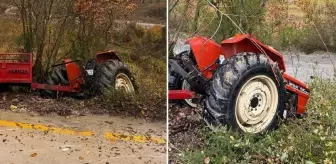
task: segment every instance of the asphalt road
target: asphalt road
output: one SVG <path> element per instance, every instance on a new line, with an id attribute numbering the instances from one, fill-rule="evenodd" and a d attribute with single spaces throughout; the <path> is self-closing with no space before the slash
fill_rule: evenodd
<path id="1" fill-rule="evenodd" d="M 46 117 L 34 116 L 34 117 L 9 111 L 0 111 L 0 155 L 1 153 L 0 163 L 7 164 L 62 164 L 66 163 L 77 164 L 98 164 L 96 163 L 107 164 L 119 163 L 128 164 L 139 164 L 143 163 L 152 164 L 160 164 L 166 163 L 166 128 L 165 124 L 159 123 L 150 123 L 144 120 L 106 116 L 79 116 L 66 118 L 59 116 L 50 116 Z"/>
<path id="2" fill-rule="evenodd" d="M 336 55 L 331 53 L 321 52 L 315 52 L 317 53 L 307 55 L 303 53 L 295 52 L 283 52 L 286 66 L 286 72 L 293 76 L 302 81 L 307 82 L 312 78 L 310 77 L 318 77 L 320 78 L 334 80 L 334 76 L 335 72 L 334 66 L 336 69 Z"/>

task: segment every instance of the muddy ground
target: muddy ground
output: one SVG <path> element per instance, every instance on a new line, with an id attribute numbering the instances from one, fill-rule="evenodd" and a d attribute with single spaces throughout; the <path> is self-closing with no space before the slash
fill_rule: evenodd
<path id="1" fill-rule="evenodd" d="M 171 163 L 179 163 L 178 159 L 183 152 L 201 149 L 204 144 L 205 135 L 202 134 L 210 132 L 209 128 L 207 128 L 200 115 L 200 109 L 196 109 L 190 108 L 185 106 L 180 103 L 170 103 L 169 106 L 169 159 Z M 285 71 L 292 76 L 304 82 L 309 82 L 312 78 L 317 77 L 321 77 L 324 79 L 334 80 L 334 75 L 335 71 L 334 67 L 334 63 L 336 63 L 336 55 L 331 53 L 321 52 L 317 52 L 313 54 L 308 55 L 303 53 L 297 52 L 283 52 L 286 66 L 287 70 Z"/>

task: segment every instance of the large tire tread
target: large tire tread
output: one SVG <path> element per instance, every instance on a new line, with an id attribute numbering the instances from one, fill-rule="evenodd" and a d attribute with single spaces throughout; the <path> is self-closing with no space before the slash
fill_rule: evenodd
<path id="1" fill-rule="evenodd" d="M 68 85 L 69 82 L 66 74 L 66 70 L 64 69 L 58 68 L 54 68 L 49 74 L 49 75 L 46 81 L 46 84 L 53 85 Z M 57 91 L 49 90 L 41 90 L 41 96 L 45 98 L 56 98 L 57 96 Z"/>
<path id="2" fill-rule="evenodd" d="M 131 81 L 133 85 L 135 91 L 137 91 L 138 87 L 134 78 L 132 75 L 130 70 L 126 64 L 118 60 L 114 60 L 110 59 L 111 60 L 107 60 L 99 65 L 96 73 L 94 79 L 93 86 L 97 89 L 96 92 L 104 92 L 104 90 L 109 90 L 114 89 L 116 77 L 118 73 L 123 73 L 127 75 Z"/>
<path id="3" fill-rule="evenodd" d="M 214 118 L 217 120 L 209 120 L 212 122 L 217 122 L 220 124 L 228 125 L 232 129 L 241 131 L 238 126 L 235 119 L 235 113 L 234 109 L 237 96 L 241 87 L 247 79 L 255 75 L 262 74 L 266 74 L 271 77 L 276 84 L 278 88 L 279 96 L 279 102 L 277 110 L 277 115 L 270 124 L 265 130 L 268 130 L 276 128 L 278 118 L 282 118 L 281 117 L 285 108 L 285 91 L 283 79 L 279 69 L 276 64 L 264 55 L 263 54 L 259 54 L 244 52 L 245 53 L 240 53 L 234 56 L 229 59 L 228 63 L 217 69 L 216 73 L 213 76 L 206 94 L 205 105 L 205 109 L 212 117 L 209 118 Z"/>

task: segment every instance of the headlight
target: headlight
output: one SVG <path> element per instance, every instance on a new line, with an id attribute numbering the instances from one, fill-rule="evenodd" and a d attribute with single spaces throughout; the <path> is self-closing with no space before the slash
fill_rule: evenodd
<path id="1" fill-rule="evenodd" d="M 178 55 L 179 54 L 191 51 L 191 46 L 188 44 L 179 44 L 177 43 L 174 48 L 174 49 L 173 53 L 174 51 L 174 56 Z"/>

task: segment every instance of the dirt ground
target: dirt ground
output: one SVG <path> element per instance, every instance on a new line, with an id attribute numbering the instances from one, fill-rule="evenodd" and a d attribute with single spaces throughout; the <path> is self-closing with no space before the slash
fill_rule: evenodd
<path id="1" fill-rule="evenodd" d="M 45 99 L 40 97 L 38 92 L 34 91 L 27 91 L 27 88 L 21 88 L 17 89 L 12 87 L 14 89 L 4 92 L 0 92 L 0 109 L 10 110 L 21 113 L 28 113 L 29 115 L 36 116 L 40 115 L 45 116 L 75 116 L 98 115 L 106 115 L 115 116 L 136 118 L 140 118 L 151 121 L 156 121 L 164 123 L 166 117 L 161 110 L 166 110 L 165 109 L 158 108 L 152 108 L 142 111 L 143 105 L 139 104 L 134 104 L 126 99 L 113 103 L 106 101 L 102 98 L 97 97 L 89 99 L 76 99 L 69 97 L 60 97 L 57 99 Z M 11 105 L 14 109 L 11 109 Z"/>
<path id="2" fill-rule="evenodd" d="M 183 105 L 175 102 L 170 104 L 169 109 L 169 143 L 168 147 L 169 153 L 169 160 L 170 164 L 179 163 L 179 158 L 182 153 L 186 151 L 190 151 L 200 149 L 204 146 L 204 137 L 202 134 L 206 125 L 202 119 L 200 115 L 200 109 L 190 108 Z"/>
<path id="3" fill-rule="evenodd" d="M 0 151 L 1 156 L 0 163 L 89 163 L 165 163 L 166 159 L 166 124 L 164 120 L 158 121 L 150 120 L 133 115 L 127 116 L 128 112 L 124 112 L 111 109 L 106 109 L 99 105 L 91 103 L 95 100 L 78 100 L 70 98 L 52 99 L 43 99 L 36 95 L 29 93 L 4 92 L 0 94 L 0 138 L 2 139 Z M 90 132 L 88 136 L 86 131 Z"/>

